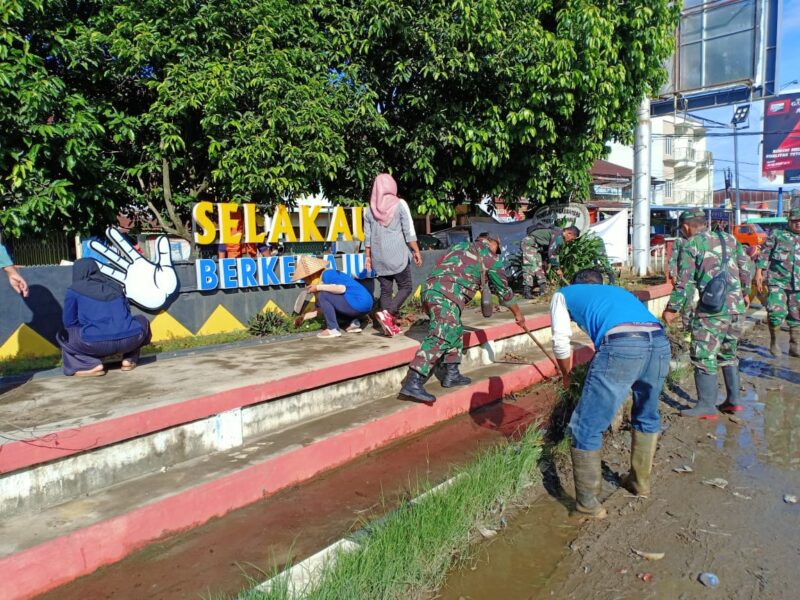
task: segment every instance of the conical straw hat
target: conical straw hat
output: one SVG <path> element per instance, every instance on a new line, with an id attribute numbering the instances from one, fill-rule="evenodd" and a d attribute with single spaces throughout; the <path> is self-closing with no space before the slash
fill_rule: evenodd
<path id="1" fill-rule="evenodd" d="M 328 262 L 325 260 L 311 256 L 303 255 L 299 259 L 295 270 L 290 280 L 294 282 L 307 277 L 319 271 L 324 270 L 328 267 Z"/>

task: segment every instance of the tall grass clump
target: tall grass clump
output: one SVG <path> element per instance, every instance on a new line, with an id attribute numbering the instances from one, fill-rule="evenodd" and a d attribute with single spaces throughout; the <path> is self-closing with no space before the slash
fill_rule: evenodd
<path id="1" fill-rule="evenodd" d="M 398 509 L 369 527 L 358 548 L 346 553 L 340 553 L 335 560 L 325 565 L 318 580 L 303 590 L 292 590 L 282 574 L 274 580 L 269 591 L 252 591 L 242 596 L 248 600 L 287 600 L 291 598 L 305 598 L 311 600 L 360 600 L 413 598 L 440 587 L 449 568 L 466 554 L 477 527 L 492 527 L 500 518 L 504 507 L 520 498 L 524 489 L 539 476 L 537 465 L 541 455 L 541 435 L 532 426 L 518 439 L 484 451 L 474 461 L 457 471 L 450 484 Z"/>

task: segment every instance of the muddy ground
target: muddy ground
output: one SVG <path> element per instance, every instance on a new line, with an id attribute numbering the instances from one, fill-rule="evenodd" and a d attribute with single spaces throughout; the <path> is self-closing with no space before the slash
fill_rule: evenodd
<path id="1" fill-rule="evenodd" d="M 605 502 L 610 517 L 603 521 L 586 521 L 572 515 L 572 484 L 568 457 L 560 458 L 556 470 L 545 475 L 550 495 L 512 522 L 505 534 L 484 544 L 468 564 L 450 576 L 439 597 L 455 600 L 494 598 L 615 598 L 800 598 L 800 505 L 784 501 L 784 496 L 800 496 L 800 359 L 787 357 L 788 339 L 782 339 L 784 355 L 774 359 L 766 352 L 767 328 L 760 324 L 747 333 L 741 344 L 741 392 L 745 410 L 733 417 L 721 416 L 716 422 L 682 419 L 676 411 L 696 396 L 690 375 L 665 392 L 664 431 L 656 457 L 653 492 L 649 499 L 636 498 L 616 486 L 617 475 L 627 471 L 630 439 L 628 430 L 607 436 L 604 457 L 610 496 Z M 706 588 L 697 578 L 703 572 L 714 572 L 720 581 L 715 589 Z M 647 560 L 636 555 L 633 550 L 665 554 L 661 560 Z M 725 480 L 724 488 L 704 483 L 716 479 Z M 673 469 L 689 466 L 692 472 L 677 473 Z"/>

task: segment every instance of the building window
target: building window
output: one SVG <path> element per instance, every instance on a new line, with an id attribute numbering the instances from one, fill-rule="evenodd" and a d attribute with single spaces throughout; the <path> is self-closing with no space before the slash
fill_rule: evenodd
<path id="1" fill-rule="evenodd" d="M 673 137 L 664 137 L 664 154 L 667 156 L 673 156 Z"/>
<path id="2" fill-rule="evenodd" d="M 664 196 L 665 200 L 672 200 L 673 196 L 673 180 L 666 180 L 664 187 Z"/>

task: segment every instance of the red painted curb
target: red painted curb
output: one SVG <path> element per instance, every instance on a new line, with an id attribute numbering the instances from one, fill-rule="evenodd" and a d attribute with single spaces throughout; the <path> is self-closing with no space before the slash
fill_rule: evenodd
<path id="1" fill-rule="evenodd" d="M 78 427 L 48 432 L 46 439 L 32 438 L 0 445 L 0 474 L 6 473 L 155 432 L 238 408 L 270 400 L 406 364 L 413 358 L 417 348 L 407 348 L 371 357 L 253 385 L 236 388 L 126 415 L 101 420 Z M 471 347 L 494 340 L 513 336 L 521 333 L 514 321 L 464 333 L 464 347 Z M 525 320 L 530 330 L 549 327 L 550 319 L 548 314 L 535 316 Z"/>
<path id="2" fill-rule="evenodd" d="M 495 401 L 507 395 L 536 383 L 555 373 L 556 369 L 549 360 L 543 360 L 442 395 L 434 406 L 409 403 L 404 409 L 386 417 L 368 422 L 341 433 L 153 503 L 52 540 L 0 560 L 0 581 L 14 589 L 1 590 L 0 596 L 9 600 L 30 598 L 92 572 L 102 566 L 120 560 L 132 552 L 165 535 L 201 525 L 210 519 L 259 500 L 289 486 L 294 485 L 398 439 L 418 432 L 438 423 Z M 593 354 L 591 348 L 583 346 L 574 353 L 575 364 L 587 362 Z"/>

